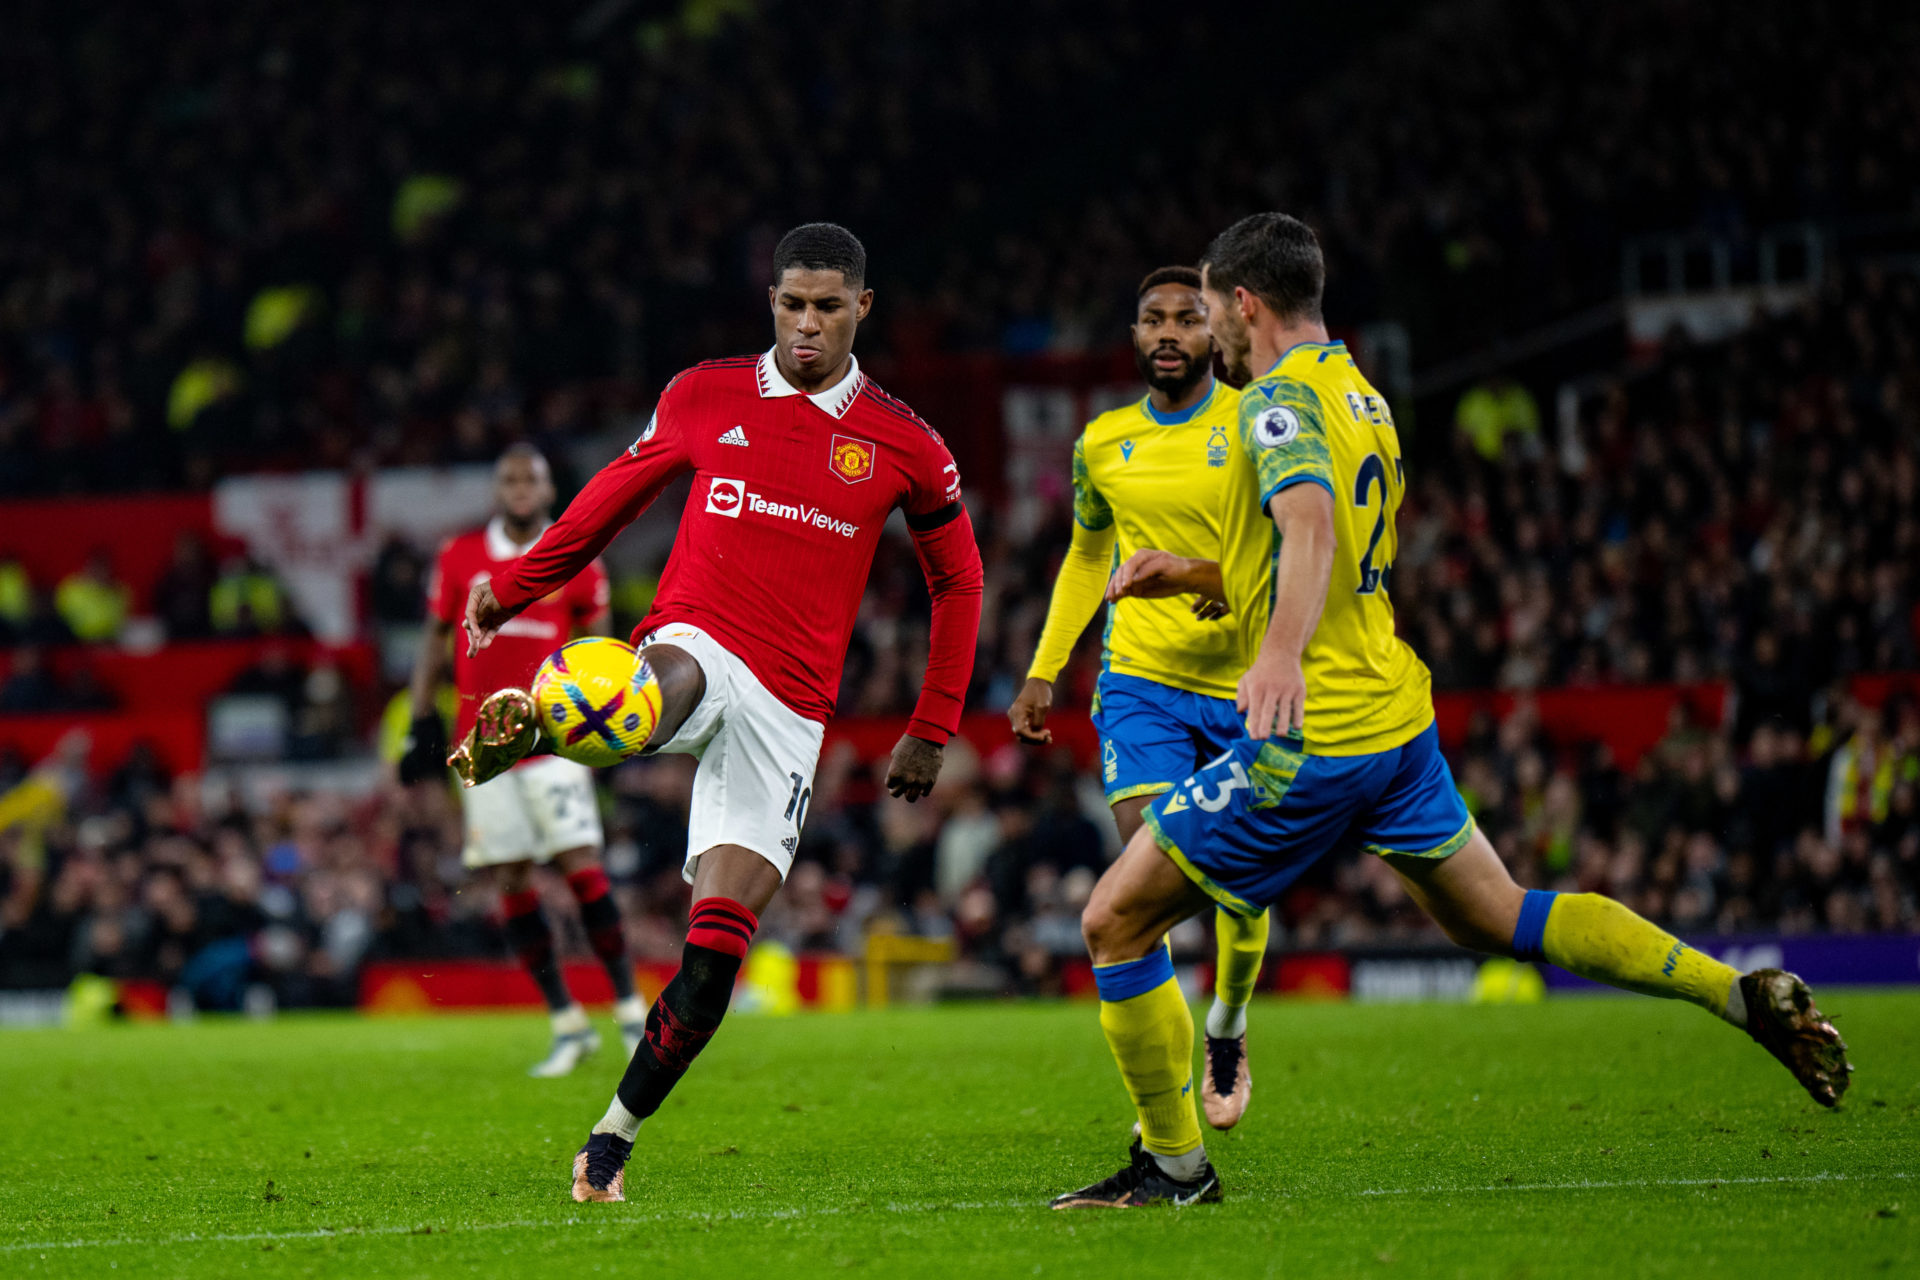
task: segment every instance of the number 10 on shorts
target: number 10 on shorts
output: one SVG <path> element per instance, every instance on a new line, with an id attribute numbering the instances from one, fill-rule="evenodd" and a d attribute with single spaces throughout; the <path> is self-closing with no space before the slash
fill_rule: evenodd
<path id="1" fill-rule="evenodd" d="M 792 821 L 797 832 L 804 826 L 806 810 L 811 797 L 811 788 L 803 786 L 805 778 L 797 772 L 789 772 L 793 787 L 783 815 L 783 819 Z"/>

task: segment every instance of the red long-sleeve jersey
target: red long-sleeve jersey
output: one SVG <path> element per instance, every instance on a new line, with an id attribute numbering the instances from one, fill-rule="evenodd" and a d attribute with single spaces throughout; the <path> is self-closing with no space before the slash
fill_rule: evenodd
<path id="1" fill-rule="evenodd" d="M 692 471 L 695 479 L 652 609 L 634 637 L 672 620 L 698 625 L 744 661 L 766 688 L 796 713 L 822 723 L 831 716 L 849 640 L 883 524 L 895 507 L 902 509 L 930 587 L 932 611 L 927 672 L 908 732 L 943 744 L 957 729 L 973 665 L 984 577 L 956 466 L 937 433 L 861 373 L 856 361 L 839 385 L 804 395 L 784 381 L 770 353 L 702 363 L 682 373 L 665 390 L 641 438 L 591 480 L 553 527 L 492 588 L 509 610 L 553 591 L 585 566 L 679 474 Z"/>
<path id="2" fill-rule="evenodd" d="M 479 705 L 490 693 L 508 686 L 527 688 L 544 659 L 607 610 L 610 597 L 608 579 L 601 564 L 591 561 L 561 589 L 534 599 L 520 615 L 508 622 L 485 650 L 470 659 L 464 642 L 453 645 L 453 681 L 459 697 L 454 741 L 461 741 L 474 724 Z M 457 628 L 465 613 L 469 590 L 475 582 L 496 578 L 511 568 L 525 552 L 507 537 L 498 517 L 484 528 L 450 538 L 438 553 L 428 590 L 428 610 L 434 617 Z"/>

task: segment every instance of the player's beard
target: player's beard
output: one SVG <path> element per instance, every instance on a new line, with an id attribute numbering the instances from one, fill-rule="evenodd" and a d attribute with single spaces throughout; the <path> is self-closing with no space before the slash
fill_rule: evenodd
<path id="1" fill-rule="evenodd" d="M 1153 363 L 1153 358 L 1163 349 L 1157 345 L 1152 351 L 1143 351 L 1136 345 L 1135 352 L 1137 369 L 1149 387 L 1161 392 L 1177 402 L 1195 387 L 1210 371 L 1211 357 L 1196 360 L 1183 351 L 1178 352 L 1187 362 L 1177 374 L 1170 374 L 1159 369 Z"/>
<path id="2" fill-rule="evenodd" d="M 1236 387 L 1244 387 L 1252 378 L 1250 363 L 1250 343 L 1244 323 L 1236 327 L 1230 322 L 1223 323 L 1217 318 L 1213 326 L 1214 342 L 1220 353 L 1229 382 Z"/>

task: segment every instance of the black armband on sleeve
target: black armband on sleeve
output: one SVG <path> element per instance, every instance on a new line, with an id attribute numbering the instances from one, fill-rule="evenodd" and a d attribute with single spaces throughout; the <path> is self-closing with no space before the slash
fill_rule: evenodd
<path id="1" fill-rule="evenodd" d="M 957 500 L 930 512 L 920 514 L 904 513 L 909 529 L 915 532 L 930 532 L 954 521 L 964 509 L 963 504 Z"/>

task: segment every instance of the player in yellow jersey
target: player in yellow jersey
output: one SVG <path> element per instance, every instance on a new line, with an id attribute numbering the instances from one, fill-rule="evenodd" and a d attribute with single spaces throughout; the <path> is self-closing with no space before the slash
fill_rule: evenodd
<path id="1" fill-rule="evenodd" d="M 1073 446 L 1074 525 L 1027 681 L 1009 711 L 1015 735 L 1027 743 L 1044 743 L 1054 680 L 1107 593 L 1113 569 L 1142 548 L 1161 548 L 1212 561 L 1220 556 L 1220 523 L 1239 395 L 1212 377 L 1212 348 L 1197 268 L 1173 265 L 1152 271 L 1139 285 L 1132 336 L 1137 364 L 1149 390 L 1141 400 L 1096 416 Z M 1233 620 L 1220 620 L 1218 601 L 1135 597 L 1109 603 L 1093 719 L 1100 736 L 1103 782 L 1123 846 L 1133 838 L 1147 804 L 1229 746 L 1242 732 L 1234 705 L 1240 644 Z M 1245 1042 L 1245 1013 L 1269 939 L 1267 913 L 1241 914 L 1223 909 L 1216 915 L 1215 999 L 1206 1020 L 1208 1069 L 1202 1075 L 1202 1104 L 1210 1125 L 1228 1129 L 1243 1116 L 1252 1089 Z"/>
<path id="2" fill-rule="evenodd" d="M 1818 1103 L 1836 1105 L 1849 1080 L 1845 1046 L 1798 977 L 1773 969 L 1744 974 L 1697 952 L 1603 895 L 1522 891 L 1468 815 L 1438 749 L 1426 668 L 1395 634 L 1388 588 L 1404 475 L 1392 416 L 1321 321 L 1324 268 L 1314 233 L 1298 220 L 1273 212 L 1241 220 L 1209 245 L 1201 266 L 1211 334 L 1236 378 L 1265 370 L 1243 389 L 1218 563 L 1143 549 L 1115 575 L 1118 595 L 1225 597 L 1238 622 L 1246 669 L 1237 691 L 1247 736 L 1149 807 L 1143 828 L 1101 880 L 1082 919 L 1101 992 L 1101 1022 L 1137 1110 L 1140 1130 L 1128 1165 L 1110 1178 L 1054 1200 L 1055 1207 L 1122 1207 L 1219 1199 L 1221 1185 L 1206 1156 L 1190 1096 L 1192 1021 L 1160 939 L 1174 923 L 1215 903 L 1245 914 L 1262 910 L 1319 857 L 1350 844 L 1386 859 L 1413 897 L 1460 946 L 1525 960 L 1545 959 L 1595 981 L 1695 1003 L 1743 1028 L 1784 1063 Z"/>

